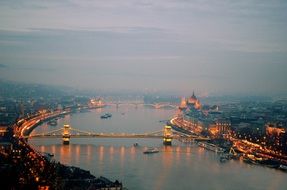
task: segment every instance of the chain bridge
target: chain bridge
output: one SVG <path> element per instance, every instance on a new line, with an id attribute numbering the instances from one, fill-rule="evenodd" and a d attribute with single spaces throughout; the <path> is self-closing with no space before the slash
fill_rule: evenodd
<path id="1" fill-rule="evenodd" d="M 171 145 L 172 141 L 172 139 L 185 140 L 208 140 L 210 139 L 206 138 L 196 135 L 190 135 L 173 130 L 171 127 L 167 125 L 161 130 L 151 132 L 141 133 L 135 134 L 137 133 L 102 133 L 86 131 L 70 127 L 70 125 L 64 125 L 63 128 L 58 129 L 50 131 L 45 133 L 31 134 L 29 136 L 25 136 L 26 139 L 33 138 L 62 138 L 63 144 L 69 144 L 70 142 L 70 138 L 156 138 L 163 139 L 163 143 L 166 145 Z"/>

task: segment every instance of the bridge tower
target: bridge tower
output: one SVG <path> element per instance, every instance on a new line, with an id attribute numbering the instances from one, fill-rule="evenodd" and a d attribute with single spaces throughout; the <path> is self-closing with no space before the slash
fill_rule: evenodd
<path id="1" fill-rule="evenodd" d="M 70 125 L 66 124 L 65 123 L 63 130 L 62 138 L 63 142 L 63 145 L 69 145 L 70 141 L 71 134 L 70 133 Z"/>
<path id="2" fill-rule="evenodd" d="M 166 125 L 164 128 L 163 135 L 164 136 L 163 139 L 163 144 L 166 145 L 171 145 L 172 143 L 172 130 L 171 126 Z"/>

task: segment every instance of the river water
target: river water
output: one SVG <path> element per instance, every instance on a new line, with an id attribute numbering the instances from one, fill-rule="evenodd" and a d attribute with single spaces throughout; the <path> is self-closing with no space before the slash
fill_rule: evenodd
<path id="1" fill-rule="evenodd" d="M 221 190 L 274 190 L 287 188 L 287 174 L 281 171 L 260 166 L 246 164 L 241 161 L 230 160 L 224 163 L 219 163 L 219 157 L 216 153 L 204 150 L 195 144 L 186 144 L 174 140 L 172 146 L 164 146 L 161 139 L 106 139 L 86 138 L 84 139 L 71 139 L 71 145 L 62 145 L 61 139 L 33 139 L 29 141 L 37 150 L 44 152 L 49 152 L 55 154 L 54 159 L 64 164 L 77 166 L 90 171 L 96 176 L 104 176 L 113 180 L 117 179 L 122 182 L 126 188 L 134 190 L 158 190 L 189 189 L 206 190 L 210 189 Z M 68 115 L 64 118 L 58 120 L 58 126 L 50 126 L 44 124 L 35 129 L 32 133 L 40 133 L 58 129 L 65 124 L 70 124 L 72 128 L 93 132 L 124 133 L 143 133 L 161 130 L 165 124 L 159 121 L 170 119 L 176 111 L 172 109 L 157 109 L 141 106 L 138 107 L 121 105 L 119 108 L 113 107 L 108 107 L 87 112 Z M 143 154 L 143 150 L 149 146 L 156 147 L 161 151 L 159 153 L 147 155 Z M 108 119 L 101 119 L 100 116 L 107 112 L 112 114 L 112 118 Z M 134 147 L 133 144 L 137 142 L 140 146 Z"/>

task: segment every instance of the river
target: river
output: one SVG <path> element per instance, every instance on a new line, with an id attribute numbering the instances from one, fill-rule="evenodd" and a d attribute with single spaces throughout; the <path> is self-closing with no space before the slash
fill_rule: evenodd
<path id="1" fill-rule="evenodd" d="M 71 145 L 62 145 L 61 139 L 32 139 L 28 141 L 38 150 L 44 152 L 49 152 L 55 154 L 54 159 L 64 164 L 77 166 L 90 171 L 96 176 L 104 176 L 113 180 L 117 179 L 123 183 L 125 187 L 131 190 L 158 190 L 189 189 L 206 190 L 210 189 L 221 190 L 273 190 L 286 189 L 287 185 L 287 173 L 277 170 L 255 165 L 250 165 L 240 161 L 232 160 L 221 164 L 217 154 L 199 147 L 195 144 L 186 144 L 174 140 L 172 146 L 164 146 L 161 139 L 106 139 L 86 138 L 84 139 L 71 139 Z M 125 133 L 143 133 L 161 130 L 165 124 L 159 121 L 170 119 L 175 114 L 175 110 L 171 109 L 156 109 L 149 107 L 140 106 L 137 108 L 131 105 L 120 105 L 119 108 L 113 107 L 109 107 L 68 115 L 58 120 L 58 126 L 50 126 L 43 124 L 35 129 L 32 133 L 40 133 L 58 129 L 65 124 L 70 124 L 72 128 L 94 132 Z M 143 154 L 143 150 L 149 146 L 156 147 L 161 151 L 159 153 L 147 155 Z M 107 112 L 112 114 L 112 118 L 108 119 L 101 119 L 100 116 Z M 140 146 L 134 147 L 133 144 L 137 142 Z"/>

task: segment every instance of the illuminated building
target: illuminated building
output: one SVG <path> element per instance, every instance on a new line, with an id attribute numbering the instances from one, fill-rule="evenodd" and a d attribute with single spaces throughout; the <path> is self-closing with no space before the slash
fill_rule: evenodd
<path id="1" fill-rule="evenodd" d="M 103 106 L 104 105 L 103 101 L 99 98 L 95 99 L 90 99 L 90 102 L 87 104 L 91 107 Z"/>
<path id="2" fill-rule="evenodd" d="M 267 147 L 279 152 L 287 154 L 287 135 L 286 130 L 282 125 L 273 123 L 269 123 L 265 125 L 266 129 L 266 145 Z"/>
<path id="3" fill-rule="evenodd" d="M 206 117 L 204 114 L 202 109 L 200 108 L 202 107 L 200 102 L 195 95 L 193 91 L 193 95 L 186 99 L 186 107 L 187 107 L 184 111 L 184 124 L 183 128 L 186 130 L 192 131 L 197 134 L 202 133 L 208 126 L 209 124 L 210 123 L 205 121 Z"/>
<path id="4" fill-rule="evenodd" d="M 12 148 L 12 144 L 9 139 L 9 132 L 8 127 L 4 127 L 0 126 L 0 150 L 3 154 L 3 152 L 8 153 L 10 153 L 11 152 L 13 147 Z"/>
<path id="5" fill-rule="evenodd" d="M 193 91 L 193 95 L 189 98 L 187 100 L 187 105 L 192 108 L 192 107 L 196 109 L 197 110 L 199 110 L 201 107 L 201 103 L 200 102 L 195 95 Z"/>
<path id="6" fill-rule="evenodd" d="M 209 127 L 209 131 L 212 135 L 217 137 L 222 136 L 229 134 L 229 133 L 231 129 L 231 123 L 227 121 L 221 120 L 217 120 L 215 123 L 210 125 Z"/>
<path id="7" fill-rule="evenodd" d="M 280 134 L 286 133 L 286 130 L 284 128 L 277 125 L 275 124 L 269 123 L 267 124 L 266 125 L 266 135 L 271 136 L 280 136 Z"/>
<path id="8" fill-rule="evenodd" d="M 8 127 L 2 126 L 4 127 L 0 126 L 0 138 L 2 138 L 6 136 L 7 136 L 8 132 Z"/>
<path id="9" fill-rule="evenodd" d="M 193 91 L 193 93 L 192 96 L 188 98 L 187 99 L 183 97 L 181 100 L 181 102 L 179 108 L 179 109 L 184 110 L 188 109 L 186 108 L 190 109 L 194 109 L 198 110 L 201 109 L 201 104 L 200 102 L 195 95 Z"/>

